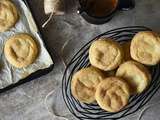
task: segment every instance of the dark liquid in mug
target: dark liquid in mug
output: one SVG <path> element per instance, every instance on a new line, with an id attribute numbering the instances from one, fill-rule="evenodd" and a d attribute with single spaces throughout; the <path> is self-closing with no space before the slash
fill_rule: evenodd
<path id="1" fill-rule="evenodd" d="M 103 17 L 108 15 L 113 12 L 116 8 L 118 3 L 118 0 L 87 0 L 87 4 L 86 8 L 87 6 L 87 11 L 89 15 L 97 17 Z"/>

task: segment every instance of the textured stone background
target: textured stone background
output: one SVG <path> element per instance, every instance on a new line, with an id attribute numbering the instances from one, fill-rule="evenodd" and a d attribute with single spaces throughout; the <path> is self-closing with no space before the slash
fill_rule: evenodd
<path id="1" fill-rule="evenodd" d="M 57 16 L 53 18 L 51 23 L 45 28 L 42 31 L 46 43 L 53 56 L 55 63 L 55 67 L 53 71 L 47 75 L 29 83 L 27 83 L 11 90 L 0 95 L 0 120 L 52 120 L 50 119 L 57 120 L 66 120 L 61 117 L 56 117 L 55 115 L 59 116 L 63 116 L 69 118 L 68 120 L 75 119 L 67 110 L 62 99 L 61 90 L 61 80 L 64 69 L 62 62 L 59 57 L 60 50 L 65 41 L 70 40 L 69 44 L 65 47 L 65 57 L 66 61 L 69 61 L 72 55 L 83 45 L 89 40 L 93 37 L 101 33 L 114 28 L 131 25 L 141 25 L 149 27 L 158 32 L 160 32 L 160 0 L 136 0 L 136 5 L 135 9 L 125 12 L 117 12 L 116 16 L 109 22 L 103 25 L 93 25 L 89 24 L 82 19 L 76 12 L 76 8 L 74 0 L 65 0 L 67 5 L 67 12 L 65 16 Z M 43 25 L 42 24 L 46 18 L 43 12 L 43 0 L 27 0 L 30 2 L 32 10 L 35 15 L 39 25 Z M 160 120 L 159 109 L 160 105 L 157 106 L 148 110 L 147 111 L 142 119 L 143 120 Z M 48 100 L 47 103 L 51 106 L 50 109 L 54 111 L 54 116 L 47 111 L 44 105 L 44 99 L 47 93 L 53 90 L 55 90 L 54 92 Z M 158 102 L 160 97 L 160 91 L 158 91 L 150 102 L 149 104 Z M 140 112 L 131 116 L 121 120 L 136 120 Z"/>

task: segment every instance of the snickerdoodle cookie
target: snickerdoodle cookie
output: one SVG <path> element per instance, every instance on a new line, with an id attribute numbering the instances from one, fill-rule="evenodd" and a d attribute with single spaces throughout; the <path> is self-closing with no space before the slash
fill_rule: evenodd
<path id="1" fill-rule="evenodd" d="M 150 31 L 143 31 L 145 32 L 140 32 L 135 35 L 131 43 L 131 57 L 135 60 L 143 64 L 150 65 L 154 65 L 160 62 L 160 38 L 158 34 Z"/>
<path id="2" fill-rule="evenodd" d="M 15 25 L 18 20 L 19 17 L 18 12 L 16 6 L 10 1 L 12 0 L 0 0 L 0 32 L 4 32 L 6 31 Z"/>
<path id="3" fill-rule="evenodd" d="M 151 80 L 151 76 L 147 68 L 143 65 L 137 62 L 132 61 L 128 61 L 126 62 L 121 65 L 120 66 L 117 71 L 116 73 L 116 77 L 117 76 L 122 78 L 130 85 L 132 94 L 142 93 L 147 87 L 149 84 Z"/>
<path id="4" fill-rule="evenodd" d="M 6 58 L 7 59 L 9 63 L 18 68 L 26 67 L 34 62 L 38 54 L 38 47 L 35 41 L 30 35 L 26 34 L 20 34 L 16 35 L 8 39 L 5 44 L 4 51 Z"/>
<path id="5" fill-rule="evenodd" d="M 105 71 L 108 71 L 113 70 L 118 67 L 121 63 L 123 59 L 123 52 L 121 47 L 117 42 L 112 40 L 108 38 L 100 38 L 100 39 L 93 42 L 90 47 L 89 52 L 89 58 L 90 62 L 93 66 Z"/>
<path id="6" fill-rule="evenodd" d="M 95 96 L 97 102 L 101 108 L 109 112 L 117 112 L 124 108 L 127 104 L 130 96 L 129 87 L 127 83 L 123 81 L 123 79 L 116 77 L 109 77 L 105 79 L 98 85 Z"/>
<path id="7" fill-rule="evenodd" d="M 99 70 L 93 67 L 87 67 L 89 68 L 84 68 L 79 71 L 75 73 L 72 79 L 71 86 L 72 95 L 77 99 L 82 102 L 87 103 L 91 103 L 95 101 L 95 92 L 98 85 L 102 80 L 104 77 L 103 73 Z"/>

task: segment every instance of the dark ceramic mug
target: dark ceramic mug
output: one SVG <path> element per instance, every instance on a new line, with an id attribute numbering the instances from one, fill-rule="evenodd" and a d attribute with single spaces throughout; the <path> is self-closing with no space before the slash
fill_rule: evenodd
<path id="1" fill-rule="evenodd" d="M 118 0 L 116 6 L 113 11 L 108 14 L 108 13 L 104 16 L 100 16 L 96 17 L 98 16 L 92 16 L 89 12 L 88 14 L 88 10 L 89 8 L 84 7 L 86 6 L 85 3 L 87 0 L 79 0 L 80 7 L 79 8 L 77 12 L 88 22 L 94 24 L 103 24 L 109 21 L 115 14 L 118 10 L 128 10 L 132 8 L 134 8 L 135 4 L 135 1 L 133 0 Z"/>

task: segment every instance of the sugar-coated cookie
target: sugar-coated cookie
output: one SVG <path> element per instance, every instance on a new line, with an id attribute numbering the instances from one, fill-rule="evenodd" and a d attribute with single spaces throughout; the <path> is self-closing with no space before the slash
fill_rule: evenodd
<path id="1" fill-rule="evenodd" d="M 0 32 L 4 32 L 6 31 L 15 25 L 19 17 L 18 12 L 16 6 L 10 1 L 12 0 L 0 0 Z"/>
<path id="2" fill-rule="evenodd" d="M 38 54 L 38 47 L 35 41 L 30 35 L 26 34 L 19 34 L 17 35 L 16 35 L 8 39 L 5 44 L 4 50 L 5 56 L 9 63 L 13 65 L 15 67 L 19 68 L 26 67 L 34 62 Z"/>
<path id="3" fill-rule="evenodd" d="M 89 68 L 84 68 L 79 71 L 75 73 L 72 79 L 71 86 L 72 95 L 81 102 L 88 103 L 93 103 L 95 100 L 95 92 L 98 85 L 102 80 L 104 77 L 103 73 L 99 70 L 93 67 L 87 67 Z"/>
<path id="4" fill-rule="evenodd" d="M 131 57 L 135 60 L 143 64 L 150 65 L 154 65 L 160 62 L 160 38 L 158 34 L 150 31 L 143 31 L 145 32 L 140 32 L 135 35 L 131 43 L 131 48 L 130 46 L 131 53 Z"/>
<path id="5" fill-rule="evenodd" d="M 129 88 L 128 84 L 121 79 L 122 78 L 116 77 L 109 77 L 105 79 L 98 85 L 98 86 L 96 90 L 96 92 L 95 97 L 98 104 L 101 108 L 109 112 L 117 112 L 124 108 L 127 104 L 130 96 Z"/>
<path id="6" fill-rule="evenodd" d="M 131 42 L 125 42 L 120 45 L 122 46 L 124 53 L 124 57 L 123 61 L 125 62 L 126 61 L 131 60 L 130 50 L 130 46 Z"/>
<path id="7" fill-rule="evenodd" d="M 116 76 L 123 78 L 130 86 L 131 88 L 131 93 L 134 94 L 141 93 L 146 89 L 149 84 L 151 80 L 151 76 L 147 68 L 143 65 L 137 62 L 132 61 L 128 61 L 126 62 L 121 65 L 120 66 L 117 71 L 116 74 Z"/>
<path id="8" fill-rule="evenodd" d="M 118 67 L 121 63 L 123 59 L 123 52 L 121 47 L 117 42 L 112 40 L 108 38 L 100 38 L 100 39 L 93 42 L 90 47 L 89 52 L 89 58 L 90 62 L 93 66 L 105 71 L 108 71 L 113 70 Z"/>

